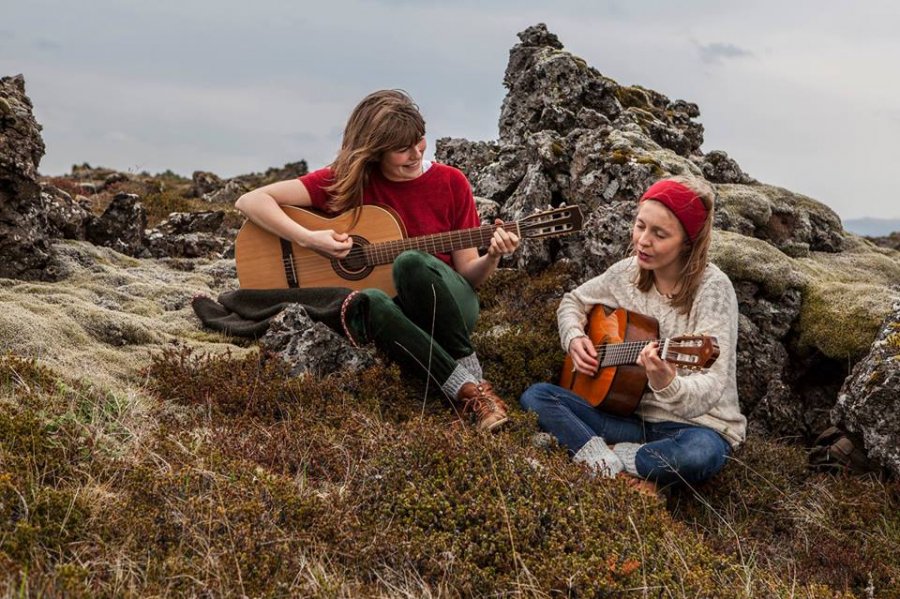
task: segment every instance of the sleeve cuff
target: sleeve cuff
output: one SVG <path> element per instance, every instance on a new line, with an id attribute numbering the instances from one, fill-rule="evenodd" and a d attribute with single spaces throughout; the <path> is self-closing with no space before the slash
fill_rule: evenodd
<path id="1" fill-rule="evenodd" d="M 577 329 L 571 329 L 564 335 L 562 339 L 563 349 L 564 352 L 568 353 L 571 342 L 574 338 L 581 337 L 586 335 L 583 330 Z"/>
<path id="2" fill-rule="evenodd" d="M 648 383 L 649 387 L 656 397 L 660 399 L 671 399 L 675 397 L 680 389 L 681 385 L 680 377 L 676 374 L 667 386 L 661 389 L 657 389 Z"/>

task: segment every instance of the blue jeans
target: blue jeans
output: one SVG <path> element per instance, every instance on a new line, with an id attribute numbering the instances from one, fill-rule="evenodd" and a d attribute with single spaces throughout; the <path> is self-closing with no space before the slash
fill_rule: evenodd
<path id="1" fill-rule="evenodd" d="M 710 478 L 720 470 L 731 452 L 730 444 L 715 431 L 706 427 L 675 422 L 647 422 L 635 416 L 623 417 L 603 412 L 592 406 L 576 394 L 561 387 L 547 383 L 538 383 L 528 388 L 519 399 L 524 408 L 537 413 L 540 426 L 552 435 L 574 455 L 591 437 L 600 436 L 611 445 L 622 442 L 644 443 L 636 454 L 635 464 L 638 475 L 664 485 L 683 482 L 698 483 Z"/>

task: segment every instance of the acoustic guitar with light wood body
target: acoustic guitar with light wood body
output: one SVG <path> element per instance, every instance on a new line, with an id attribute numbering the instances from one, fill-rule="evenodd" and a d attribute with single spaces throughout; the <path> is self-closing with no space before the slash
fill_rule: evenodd
<path id="1" fill-rule="evenodd" d="M 269 289 L 327 287 L 344 287 L 353 289 L 378 288 L 392 296 L 397 294 L 393 284 L 391 263 L 405 250 L 419 250 L 429 253 L 448 253 L 459 249 L 487 247 L 497 227 L 502 227 L 524 239 L 533 239 L 560 236 L 580 230 L 584 221 L 579 206 L 564 206 L 533 214 L 514 222 L 407 238 L 406 229 L 398 215 L 387 207 L 363 205 L 357 220 L 352 210 L 331 218 L 307 208 L 281 206 L 288 217 L 309 230 L 330 230 L 349 233 L 354 244 L 347 256 L 339 259 L 305 248 L 282 239 L 250 221 L 244 223 L 235 240 L 235 259 L 240 287 L 246 289 Z"/>
<path id="2" fill-rule="evenodd" d="M 654 341 L 659 341 L 659 354 L 662 359 L 679 367 L 698 370 L 710 367 L 720 354 L 716 337 L 688 335 L 659 340 L 658 322 L 651 317 L 620 308 L 612 308 L 601 304 L 594 307 L 588 317 L 586 333 L 597 350 L 600 365 L 594 377 L 576 371 L 570 354 L 566 355 L 559 385 L 572 391 L 594 406 L 617 415 L 628 416 L 636 410 L 643 395 L 648 388 L 648 379 L 644 368 L 636 363 L 642 349 Z"/>

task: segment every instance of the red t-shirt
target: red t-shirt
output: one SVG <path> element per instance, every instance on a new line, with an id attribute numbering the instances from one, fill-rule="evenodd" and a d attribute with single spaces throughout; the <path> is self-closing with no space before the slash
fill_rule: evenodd
<path id="1" fill-rule="evenodd" d="M 378 168 L 373 169 L 363 193 L 363 203 L 389 207 L 398 213 L 410 237 L 480 227 L 480 222 L 470 184 L 463 173 L 454 167 L 438 163 L 432 163 L 431 167 L 420 176 L 413 180 L 398 182 L 386 179 Z M 314 208 L 328 212 L 327 203 L 331 196 L 324 189 L 334 182 L 331 169 L 327 167 L 312 172 L 299 178 L 309 193 Z M 452 266 L 451 254 L 439 253 L 435 256 Z"/>

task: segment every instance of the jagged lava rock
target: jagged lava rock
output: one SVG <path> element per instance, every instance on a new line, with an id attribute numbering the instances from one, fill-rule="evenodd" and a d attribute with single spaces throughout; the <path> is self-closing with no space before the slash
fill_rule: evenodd
<path id="1" fill-rule="evenodd" d="M 56 274 L 47 269 L 52 257 L 45 202 L 37 181 L 39 164 L 45 149 L 40 133 L 41 129 L 34 116 L 32 103 L 26 94 L 24 76 L 0 77 L 0 277 L 34 280 L 53 280 Z"/>
<path id="2" fill-rule="evenodd" d="M 121 253 L 137 257 L 148 256 L 144 241 L 145 230 L 147 223 L 147 214 L 137 194 L 120 193 L 115 195 L 101 217 L 90 223 L 87 229 L 87 239 L 93 243 L 111 248 Z"/>
<path id="3" fill-rule="evenodd" d="M 867 356 L 856 364 L 842 387 L 832 414 L 832 421 L 850 431 L 862 434 L 867 455 L 888 469 L 895 475 L 900 475 L 900 301 L 894 305 L 892 313 L 885 318 L 878 337 Z"/>
<path id="4" fill-rule="evenodd" d="M 302 305 L 296 304 L 285 309 L 273 318 L 267 331 L 260 341 L 261 348 L 272 352 L 290 365 L 290 372 L 293 377 L 308 373 L 320 376 L 342 371 L 360 371 L 375 364 L 375 349 L 371 346 L 356 349 L 343 337 L 324 324 L 312 321 Z"/>

